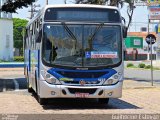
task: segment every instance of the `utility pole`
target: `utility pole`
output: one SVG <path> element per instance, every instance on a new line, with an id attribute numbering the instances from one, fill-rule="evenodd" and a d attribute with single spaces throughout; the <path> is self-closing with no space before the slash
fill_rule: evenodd
<path id="1" fill-rule="evenodd" d="M 34 17 L 34 13 L 38 12 L 38 10 L 36 10 L 36 7 L 40 7 L 40 5 L 36 5 L 32 3 L 31 6 L 31 10 L 27 11 L 30 12 L 31 12 L 31 14 L 29 18 L 30 19 L 32 19 Z"/>
<path id="2" fill-rule="evenodd" d="M 152 48 L 151 48 L 149 44 L 148 45 L 148 51 L 147 56 L 147 60 L 150 60 L 150 53 L 149 53 Z M 150 31 L 149 32 L 149 27 L 150 23 L 149 16 L 148 17 L 148 35 Z"/>
<path id="3" fill-rule="evenodd" d="M 32 19 L 34 15 L 33 10 L 33 2 L 31 5 L 31 9 L 30 13 L 31 11 L 30 19 Z"/>
<path id="4" fill-rule="evenodd" d="M 46 5 L 48 5 L 48 0 L 46 0 Z"/>

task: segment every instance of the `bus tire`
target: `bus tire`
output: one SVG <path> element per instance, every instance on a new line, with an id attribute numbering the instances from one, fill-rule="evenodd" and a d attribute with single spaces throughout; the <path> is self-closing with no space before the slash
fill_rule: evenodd
<path id="1" fill-rule="evenodd" d="M 31 86 L 30 88 L 28 83 L 27 87 L 28 89 L 29 94 L 30 93 L 33 93 L 34 91 Z"/>
<path id="2" fill-rule="evenodd" d="M 99 98 L 98 101 L 99 103 L 104 104 L 108 104 L 109 100 L 109 98 Z"/>
<path id="3" fill-rule="evenodd" d="M 27 89 L 29 93 L 33 93 L 35 91 L 32 89 L 33 88 L 29 86 L 29 78 L 27 74 Z"/>
<path id="4" fill-rule="evenodd" d="M 40 98 L 39 94 L 38 97 L 38 101 L 40 105 L 46 105 L 47 103 L 47 99 L 43 98 Z"/>
<path id="5" fill-rule="evenodd" d="M 35 93 L 38 94 L 38 88 L 37 84 L 38 80 L 37 82 L 37 75 L 35 70 L 35 85 L 36 89 Z"/>

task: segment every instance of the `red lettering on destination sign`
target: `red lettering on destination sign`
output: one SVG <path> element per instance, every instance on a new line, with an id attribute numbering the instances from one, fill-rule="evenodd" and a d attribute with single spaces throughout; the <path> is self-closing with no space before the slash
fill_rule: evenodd
<path id="1" fill-rule="evenodd" d="M 117 58 L 117 55 L 115 54 L 95 54 L 90 56 L 92 57 L 90 58 Z"/>

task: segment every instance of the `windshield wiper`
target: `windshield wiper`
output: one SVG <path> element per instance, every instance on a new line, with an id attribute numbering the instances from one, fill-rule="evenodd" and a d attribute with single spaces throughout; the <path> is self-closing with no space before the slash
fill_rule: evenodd
<path id="1" fill-rule="evenodd" d="M 65 30 L 66 30 L 70 37 L 76 41 L 75 44 L 75 48 L 76 50 L 77 40 L 77 39 L 73 33 L 68 27 L 65 23 L 65 22 L 60 23 L 62 24 Z"/>
<path id="2" fill-rule="evenodd" d="M 101 23 L 101 24 L 97 26 L 95 30 L 91 36 L 90 35 L 88 39 L 89 49 L 92 50 L 93 50 L 92 42 L 96 35 L 103 26 L 104 24 L 105 23 Z"/>

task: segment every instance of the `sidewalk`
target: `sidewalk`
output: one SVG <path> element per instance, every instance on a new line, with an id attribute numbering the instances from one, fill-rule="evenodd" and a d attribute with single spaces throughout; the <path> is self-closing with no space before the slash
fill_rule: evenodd
<path id="1" fill-rule="evenodd" d="M 160 88 L 160 84 L 155 83 L 154 82 L 152 87 L 151 82 L 138 81 L 126 79 L 125 81 L 124 79 L 123 85 L 123 89 L 138 89 L 151 88 Z"/>

